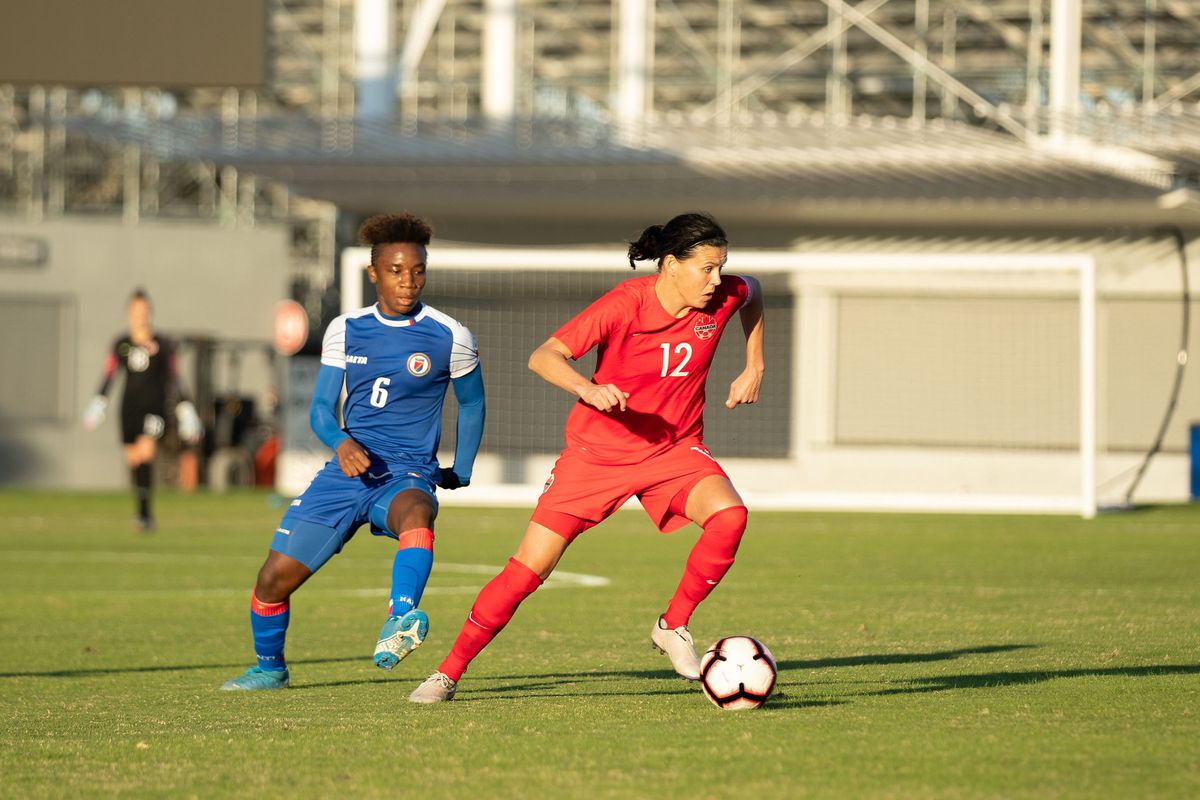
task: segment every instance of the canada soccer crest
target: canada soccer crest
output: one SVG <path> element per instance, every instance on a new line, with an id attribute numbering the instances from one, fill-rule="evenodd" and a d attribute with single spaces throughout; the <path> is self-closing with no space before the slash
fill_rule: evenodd
<path id="1" fill-rule="evenodd" d="M 714 318 L 708 315 L 702 315 L 694 327 L 694 332 L 697 337 L 702 340 L 710 339 L 714 334 L 717 328 L 717 324 Z"/>
<path id="2" fill-rule="evenodd" d="M 429 356 L 423 353 L 414 353 L 408 357 L 406 367 L 410 374 L 416 377 L 421 377 L 425 375 L 430 371 L 431 363 Z"/>

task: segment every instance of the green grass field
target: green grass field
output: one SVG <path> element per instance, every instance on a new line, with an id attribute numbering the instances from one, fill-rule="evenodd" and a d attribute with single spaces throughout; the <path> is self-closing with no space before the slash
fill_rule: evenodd
<path id="1" fill-rule="evenodd" d="M 754 513 L 735 569 L 691 622 L 698 644 L 729 634 L 752 634 L 771 646 L 781 666 L 777 695 L 759 712 L 719 712 L 648 647 L 648 630 L 673 588 L 693 534 L 658 535 L 641 513 L 623 512 L 573 545 L 560 569 L 610 579 L 608 586 L 563 585 L 538 591 L 468 673 L 452 703 L 419 708 L 404 699 L 446 652 L 478 588 L 511 554 L 528 514 L 520 510 L 443 509 L 435 568 L 423 606 L 432 619 L 430 639 L 392 674 L 376 670 L 369 659 L 385 612 L 391 543 L 362 533 L 294 598 L 288 652 L 294 688 L 286 692 L 227 693 L 216 687 L 252 663 L 246 611 L 252 582 L 282 508 L 277 499 L 262 494 L 161 496 L 157 534 L 134 535 L 127 495 L 6 493 L 0 498 L 0 796 L 324 796 L 437 798 L 1050 797 L 1198 797 L 1200 789 L 1200 507 L 1149 510 L 1090 521 L 1067 518 Z"/>

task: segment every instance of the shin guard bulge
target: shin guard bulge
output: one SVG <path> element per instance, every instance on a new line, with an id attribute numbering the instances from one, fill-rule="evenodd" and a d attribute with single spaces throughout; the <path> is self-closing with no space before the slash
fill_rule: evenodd
<path id="1" fill-rule="evenodd" d="M 542 584 L 542 580 L 528 567 L 514 559 L 510 558 L 503 570 L 480 591 L 463 626 L 448 655 L 438 669 L 452 680 L 458 681 L 470 662 L 510 621 L 519 605 Z"/>
<path id="2" fill-rule="evenodd" d="M 286 634 L 290 616 L 290 605 L 288 601 L 276 603 L 262 603 L 252 592 L 250 617 L 254 647 L 259 667 L 265 671 L 282 670 L 286 668 L 284 653 Z"/>
<path id="3" fill-rule="evenodd" d="M 432 568 L 434 532 L 428 528 L 417 528 L 401 532 L 398 537 L 398 548 L 394 556 L 390 600 L 389 616 L 402 616 L 419 604 Z"/>
<path id="4" fill-rule="evenodd" d="M 667 628 L 685 627 L 698 604 L 703 601 L 720 582 L 732 565 L 747 523 L 747 510 L 745 506 L 740 505 L 729 507 L 715 513 L 703 523 L 703 531 L 690 553 L 686 562 L 683 576 L 663 616 Z"/>

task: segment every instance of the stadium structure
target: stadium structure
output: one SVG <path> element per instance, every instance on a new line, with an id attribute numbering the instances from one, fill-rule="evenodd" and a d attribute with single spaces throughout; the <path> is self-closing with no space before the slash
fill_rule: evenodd
<path id="1" fill-rule="evenodd" d="M 262 228 L 288 231 L 283 257 L 292 292 L 307 306 L 314 328 L 361 293 L 361 253 L 349 247 L 356 221 L 375 211 L 408 208 L 433 219 L 438 235 L 428 299 L 474 328 L 483 346 L 490 401 L 478 499 L 528 501 L 545 474 L 568 402 L 523 372 L 524 357 L 554 326 L 621 275 L 623 240 L 679 211 L 700 207 L 719 217 L 734 239 L 729 269 L 759 273 L 768 292 L 770 367 L 759 409 L 709 412 L 709 441 L 738 481 L 764 505 L 1077 511 L 1087 516 L 1106 503 L 1187 498 L 1188 416 L 1200 408 L 1200 387 L 1184 367 L 1191 344 L 1187 260 L 1200 214 L 1200 4 L 1186 0 L 591 0 L 564 3 L 528 0 L 272 0 L 266 3 L 269 79 L 258 88 L 0 86 L 0 209 L 12 222 L 16 250 L 29 230 L 86 214 L 129 227 L 189 217 L 232 235 Z M 59 426 L 80 396 L 83 367 L 52 381 Z M 723 348 L 711 392 L 736 369 L 736 341 Z M 31 400 L 0 391 L 17 420 Z"/>

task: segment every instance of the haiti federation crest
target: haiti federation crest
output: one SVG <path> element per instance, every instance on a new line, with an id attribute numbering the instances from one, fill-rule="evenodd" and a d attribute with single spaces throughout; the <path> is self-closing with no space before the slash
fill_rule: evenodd
<path id="1" fill-rule="evenodd" d="M 696 323 L 694 327 L 694 332 L 697 337 L 702 340 L 710 339 L 715 333 L 717 328 L 717 324 L 714 317 L 707 315 L 701 315 Z"/>
<path id="2" fill-rule="evenodd" d="M 406 364 L 407 369 L 410 374 L 416 377 L 422 377 L 430 372 L 431 366 L 431 361 L 428 355 L 423 353 L 414 353 L 408 357 Z"/>

